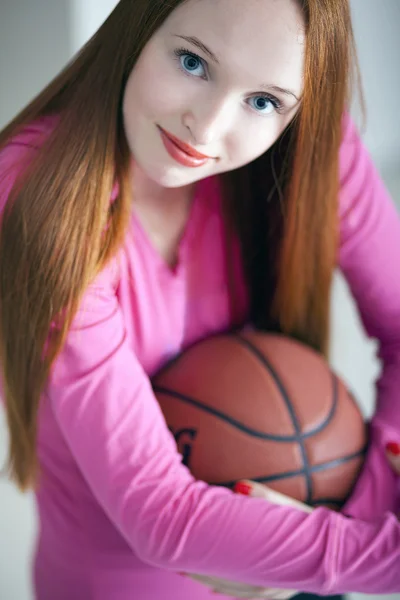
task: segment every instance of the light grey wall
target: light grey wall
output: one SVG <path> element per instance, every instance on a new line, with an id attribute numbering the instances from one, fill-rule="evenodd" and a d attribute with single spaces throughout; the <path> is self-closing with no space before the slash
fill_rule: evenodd
<path id="1" fill-rule="evenodd" d="M 49 82 L 69 59 L 71 55 L 71 29 L 69 0 L 0 0 L 0 128 L 4 125 L 33 97 Z M 0 600 L 28 600 L 32 599 L 29 564 L 36 529 L 35 508 L 32 494 L 24 495 L 18 493 L 10 483 L 0 478 Z M 0 468 L 4 465 L 7 438 L 3 412 L 0 416 Z"/>
<path id="2" fill-rule="evenodd" d="M 386 173 L 398 170 L 400 163 L 400 126 L 399 122 L 400 76 L 399 62 L 400 58 L 400 0 L 351 0 L 353 23 L 362 75 L 367 109 L 367 127 L 364 139 L 371 152 L 378 167 Z"/>
<path id="3" fill-rule="evenodd" d="M 70 0 L 71 19 L 72 49 L 74 51 L 78 50 L 95 32 L 102 23 L 112 11 L 118 3 L 118 0 Z"/>
<path id="4" fill-rule="evenodd" d="M 116 4 L 118 0 L 0 0 L 0 127 L 13 117 L 57 72 L 94 31 Z M 400 205 L 400 130 L 399 123 L 400 71 L 398 64 L 400 57 L 400 0 L 351 0 L 355 32 L 363 78 L 368 114 L 365 140 L 377 165 L 384 173 L 386 182 Z M 0 479 L 0 600 L 32 600 L 29 568 L 36 528 L 34 502 L 31 494 L 22 496 L 6 481 Z M 373 380 L 379 368 L 374 356 L 375 344 L 366 340 L 359 323 L 356 310 L 342 278 L 337 275 L 333 292 L 333 315 L 332 364 L 353 388 L 367 415 L 371 413 L 374 399 Z M 4 461 L 7 441 L 4 414 L 0 413 L 0 466 Z M 354 595 L 352 600 L 361 600 L 361 595 Z"/>
<path id="5" fill-rule="evenodd" d="M 28 101 L 40 91 L 69 59 L 71 54 L 71 41 L 70 8 L 69 0 L 0 0 L 0 127 L 13 117 Z"/>

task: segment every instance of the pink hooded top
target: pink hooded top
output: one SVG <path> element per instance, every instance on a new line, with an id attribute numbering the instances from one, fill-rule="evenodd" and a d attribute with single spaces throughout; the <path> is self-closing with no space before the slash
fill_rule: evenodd
<path id="1" fill-rule="evenodd" d="M 340 236 L 339 265 L 355 297 L 367 332 L 378 340 L 383 368 L 377 387 L 377 408 L 373 421 L 371 443 L 364 470 L 345 512 L 357 520 L 319 507 L 310 514 L 239 495 L 194 479 L 183 463 L 152 391 L 149 378 L 170 358 L 198 339 L 230 327 L 220 196 L 215 178 L 200 181 L 179 251 L 178 267 L 171 271 L 152 246 L 133 211 L 127 239 L 116 261 L 112 262 L 88 289 L 44 393 L 40 407 L 37 450 L 43 475 L 36 494 L 40 528 L 34 558 L 34 585 L 37 600 L 123 600 L 140 599 L 203 600 L 214 597 L 208 589 L 178 573 L 186 572 L 207 574 L 258 585 L 327 594 L 354 591 L 373 593 L 400 592 L 400 524 L 393 513 L 399 509 L 397 479 L 386 462 L 384 447 L 388 440 L 400 441 L 400 219 L 352 123 L 346 118 L 341 153 Z M 0 209 L 4 204 L 23 160 L 32 155 L 50 124 L 43 119 L 19 134 L 0 154 Z"/>

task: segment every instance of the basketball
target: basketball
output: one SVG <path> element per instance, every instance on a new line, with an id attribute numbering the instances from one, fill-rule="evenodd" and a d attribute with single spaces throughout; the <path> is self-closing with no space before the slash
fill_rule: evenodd
<path id="1" fill-rule="evenodd" d="M 233 487 L 238 480 L 247 479 L 259 482 L 312 506 L 324 505 L 338 510 L 351 492 L 362 465 L 367 441 L 366 425 L 354 399 L 344 384 L 332 371 L 327 362 L 319 353 L 288 337 L 251 331 L 238 334 L 224 334 L 205 339 L 189 348 L 153 378 L 153 388 L 168 425 L 175 438 L 184 462 L 196 478 L 212 484 Z"/>

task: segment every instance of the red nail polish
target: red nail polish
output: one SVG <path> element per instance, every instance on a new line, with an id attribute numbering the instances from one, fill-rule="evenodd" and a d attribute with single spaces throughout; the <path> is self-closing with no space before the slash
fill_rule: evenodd
<path id="1" fill-rule="evenodd" d="M 244 495 L 248 496 L 252 493 L 251 492 L 252 489 L 250 485 L 240 482 L 238 482 L 233 488 L 235 492 Z"/>
<path id="2" fill-rule="evenodd" d="M 386 451 L 390 453 L 397 456 L 400 455 L 400 444 L 396 442 L 391 442 L 386 445 Z"/>

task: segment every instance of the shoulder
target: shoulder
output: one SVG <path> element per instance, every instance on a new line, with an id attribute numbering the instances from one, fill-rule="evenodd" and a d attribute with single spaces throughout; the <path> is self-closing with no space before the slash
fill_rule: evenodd
<path id="1" fill-rule="evenodd" d="M 339 196 L 339 218 L 343 225 L 358 212 L 364 210 L 373 200 L 379 204 L 379 200 L 382 194 L 382 182 L 378 171 L 362 139 L 357 127 L 348 113 L 344 115 L 342 129 L 342 139 L 339 156 L 340 195 Z"/>
<path id="2" fill-rule="evenodd" d="M 10 163 L 15 159 L 30 153 L 33 150 L 38 150 L 57 125 L 58 120 L 58 116 L 45 116 L 23 126 L 9 141 L 0 151 L 0 158 L 1 164 Z"/>
<path id="3" fill-rule="evenodd" d="M 18 176 L 22 174 L 36 155 L 38 151 L 55 127 L 57 122 L 57 117 L 43 117 L 22 127 L 20 131 L 13 136 L 0 151 L 0 212 L 4 207 L 5 203 Z"/>
<path id="4" fill-rule="evenodd" d="M 40 117 L 32 122 L 23 126 L 7 143 L 0 151 L 0 214 L 2 213 L 12 190 L 16 182 L 35 157 L 40 149 L 57 126 L 60 118 L 56 115 Z M 89 305 L 93 304 L 93 297 L 99 304 L 104 298 L 106 293 L 113 296 L 119 279 L 119 267 L 117 257 L 114 257 L 97 276 L 89 287 L 86 298 Z"/>
<path id="5" fill-rule="evenodd" d="M 346 112 L 342 121 L 342 137 L 339 154 L 340 187 L 342 189 L 350 183 L 356 174 L 357 169 L 361 155 L 366 153 L 366 150 L 364 146 L 358 129 L 350 115 Z"/>

